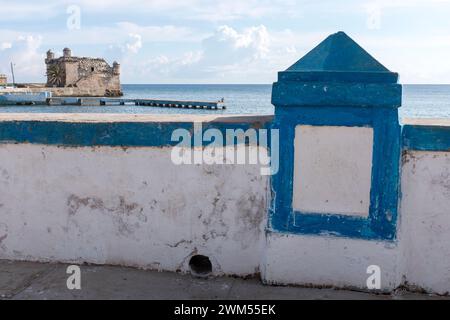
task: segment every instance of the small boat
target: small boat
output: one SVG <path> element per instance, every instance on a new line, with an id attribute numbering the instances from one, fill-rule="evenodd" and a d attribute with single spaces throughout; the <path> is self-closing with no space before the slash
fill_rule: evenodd
<path id="1" fill-rule="evenodd" d="M 19 91 L 9 90 L 0 90 L 0 105 L 43 105 L 47 104 L 47 99 L 50 99 L 52 97 L 52 93 L 48 91 L 32 92 Z"/>

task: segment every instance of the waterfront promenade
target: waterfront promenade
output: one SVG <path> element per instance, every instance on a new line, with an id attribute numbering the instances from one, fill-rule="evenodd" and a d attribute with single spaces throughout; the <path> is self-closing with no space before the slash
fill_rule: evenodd
<path id="1" fill-rule="evenodd" d="M 324 289 L 287 286 L 265 286 L 257 278 L 243 279 L 228 277 L 221 277 L 206 279 L 197 278 L 187 275 L 165 272 L 148 271 L 130 268 L 110 266 L 81 266 L 82 277 L 81 284 L 81 290 L 68 290 L 66 284 L 68 274 L 66 273 L 67 265 L 61 264 L 46 264 L 30 262 L 16 262 L 0 260 L 0 300 L 19 299 L 152 299 L 187 299 L 202 300 L 206 299 L 235 300 L 243 299 L 248 300 L 276 300 L 280 299 L 287 300 L 297 299 L 314 300 L 347 299 L 370 300 L 450 299 L 449 297 L 416 293 L 400 290 L 388 295 L 329 288 Z"/>
<path id="2" fill-rule="evenodd" d="M 342 31 L 330 36 L 291 67 L 279 73 L 272 92 L 275 116 L 198 115 L 66 114 L 9 113 L 0 116 L 0 184 L 2 195 L 0 215 L 0 258 L 6 260 L 119 266 L 161 271 L 217 277 L 228 276 L 258 279 L 265 284 L 349 288 L 395 294 L 400 288 L 445 295 L 450 293 L 450 232 L 449 206 L 450 202 L 450 125 L 447 119 L 399 120 L 398 111 L 402 104 L 402 90 L 397 73 L 389 71 Z M 143 290 L 155 291 L 148 282 Z"/>

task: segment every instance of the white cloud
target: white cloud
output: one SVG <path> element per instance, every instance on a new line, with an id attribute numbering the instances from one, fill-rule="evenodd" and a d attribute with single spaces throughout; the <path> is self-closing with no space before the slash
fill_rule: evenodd
<path id="1" fill-rule="evenodd" d="M 205 68 L 224 66 L 228 68 L 233 65 L 245 65 L 253 61 L 265 58 L 269 52 L 270 42 L 270 36 L 265 26 L 263 25 L 247 28 L 239 32 L 229 26 L 225 25 L 218 28 L 214 34 L 204 40 L 202 44 L 204 57 L 203 64 Z"/>
<path id="2" fill-rule="evenodd" d="M 366 19 L 366 25 L 368 29 L 373 30 L 377 30 L 381 29 L 382 25 L 382 17 L 384 12 L 388 10 L 399 9 L 404 10 L 408 8 L 418 8 L 423 7 L 423 9 L 428 9 L 432 7 L 438 7 L 442 10 L 445 6 L 450 4 L 450 0 L 370 0 L 361 4 L 367 16 Z"/>
<path id="3" fill-rule="evenodd" d="M 1 21 L 8 21 L 25 20 L 30 18 L 36 20 L 45 20 L 59 14 L 57 9 L 58 3 L 54 1 L 49 1 L 45 2 L 41 1 L 37 5 L 35 1 L 18 1 L 0 0 L 1 16 Z"/>
<path id="4" fill-rule="evenodd" d="M 0 43 L 0 50 L 10 49 L 12 47 L 12 43 L 8 42 L 2 42 L 4 43 Z"/>
<path id="5" fill-rule="evenodd" d="M 145 59 L 144 61 L 135 61 L 131 59 L 125 59 L 122 70 L 124 70 L 123 75 L 126 83 L 128 79 L 139 79 L 143 82 L 157 82 L 169 79 L 175 77 L 180 78 L 192 76 L 196 69 L 197 65 L 202 57 L 202 52 L 187 52 L 182 55 L 177 57 L 169 57 L 165 55 L 159 55 Z"/>
<path id="6" fill-rule="evenodd" d="M 448 58 L 448 52 L 450 52 L 450 35 L 427 35 L 411 34 L 400 39 L 394 35 L 388 36 L 375 35 L 365 36 L 359 36 L 354 39 L 383 64 L 392 71 L 399 72 L 401 83 L 450 83 L 450 62 Z"/>
<path id="7" fill-rule="evenodd" d="M 175 19 L 191 20 L 214 21 L 229 21 L 244 18 L 262 18 L 267 16 L 284 15 L 288 15 L 298 9 L 298 0 L 256 0 L 236 1 L 186 0 L 130 0 L 126 1 L 120 0 L 53 0 L 41 1 L 37 6 L 34 0 L 24 0 L 17 4 L 7 0 L 0 0 L 0 6 L 2 9 L 2 20 L 16 20 L 20 19 L 25 20 L 43 20 L 50 17 L 66 15 L 67 6 L 76 5 L 81 8 L 81 14 L 100 14 L 104 15 L 121 13 L 126 12 L 131 15 L 136 14 L 158 15 L 163 14 L 167 17 Z"/>
<path id="8" fill-rule="evenodd" d="M 176 0 L 131 0 L 127 1 L 117 0 L 98 0 L 94 1 L 90 0 L 70 0 L 65 2 L 75 3 L 81 6 L 85 10 L 95 12 L 107 10 L 111 12 L 120 12 L 126 9 L 128 12 L 149 13 L 163 13 L 168 16 L 188 19 L 214 21 L 226 21 L 238 19 L 245 17 L 254 18 L 260 18 L 266 16 L 273 16 L 280 13 L 286 14 L 289 9 L 295 8 L 298 1 L 294 0 L 257 0 L 235 1 L 187 0 L 180 1 Z"/>
<path id="9" fill-rule="evenodd" d="M 249 18 L 252 19 L 260 19 L 264 17 L 274 17 L 282 15 L 287 16 L 294 16 L 300 7 L 299 1 L 293 0 L 247 0 L 245 1 L 201 1 L 203 5 L 196 6 L 192 11 L 191 15 L 186 17 L 189 19 L 198 20 L 204 20 L 213 22 L 222 21 L 230 21 Z"/>
<path id="10" fill-rule="evenodd" d="M 390 8 L 388 7 L 395 8 L 393 7 L 402 8 L 408 7 L 425 6 L 436 5 L 449 4 L 450 0 L 369 0 L 368 2 L 364 3 L 364 6 L 371 6 L 375 6 L 383 8 Z"/>
<path id="11" fill-rule="evenodd" d="M 166 55 L 157 55 L 138 62 L 133 59 L 127 59 L 123 66 L 125 79 L 132 76 L 138 77 L 143 82 L 169 82 L 175 79 L 192 79 L 196 82 L 269 82 L 276 74 L 277 65 L 271 65 L 273 58 L 272 52 L 278 55 L 286 55 L 290 56 L 296 54 L 296 50 L 291 46 L 273 48 L 270 33 L 264 25 L 250 27 L 239 31 L 227 25 L 217 27 L 215 33 L 205 38 L 201 43 L 201 48 L 196 51 L 189 51 L 181 55 L 170 56 Z"/>
<path id="12" fill-rule="evenodd" d="M 141 35 L 144 42 L 148 41 L 169 42 L 180 42 L 199 41 L 203 37 L 202 33 L 195 32 L 189 28 L 185 27 L 170 25 L 164 25 L 160 26 L 152 25 L 140 25 L 127 21 L 123 21 L 116 24 L 113 30 L 104 30 L 113 33 L 117 37 L 118 34 L 128 34 L 132 33 Z"/>
<path id="13" fill-rule="evenodd" d="M 45 74 L 44 55 L 40 52 L 40 48 L 42 41 L 42 37 L 36 37 L 27 35 L 18 37 L 18 38 L 5 46 L 0 52 L 0 73 L 10 74 L 10 63 L 13 62 L 15 67 L 16 82 L 37 81 L 41 82 L 45 80 L 44 76 Z"/>
<path id="14" fill-rule="evenodd" d="M 205 37 L 205 34 L 197 33 L 186 27 L 181 27 L 170 25 L 155 26 L 151 25 L 139 25 L 129 22 L 119 22 L 109 26 L 83 26 L 80 30 L 54 29 L 38 32 L 28 31 L 25 33 L 37 37 L 41 37 L 48 43 L 61 47 L 69 46 L 74 47 L 78 45 L 108 46 L 113 45 L 119 46 L 125 43 L 130 43 L 130 34 L 134 39 L 137 34 L 140 38 L 141 47 L 148 43 L 161 42 L 165 43 L 172 42 L 182 43 L 187 42 L 198 42 Z M 19 31 L 6 29 L 0 29 L 0 43 L 9 43 L 24 33 Z M 136 43 L 138 49 L 140 43 Z"/>
<path id="15" fill-rule="evenodd" d="M 0 26 L 0 71 L 9 74 L 9 61 L 14 60 L 19 81 L 45 81 L 43 57 L 46 50 L 51 48 L 56 52 L 69 45 L 75 55 L 100 56 L 111 62 L 115 59 L 121 63 L 124 82 L 267 82 L 275 80 L 278 71 L 284 70 L 331 33 L 343 28 L 359 43 L 389 68 L 401 73 L 403 82 L 450 82 L 450 61 L 447 57 L 450 50 L 449 25 L 445 17 L 450 8 L 450 0 L 349 0 L 344 4 L 333 1 L 289 0 L 248 0 L 244 1 L 214 0 L 129 0 L 44 0 L 38 4 L 30 0 L 18 1 L 0 0 L 1 19 Z M 81 9 L 82 24 L 80 30 L 68 30 L 66 26 L 67 10 L 68 5 L 78 5 Z M 375 31 L 368 31 L 364 22 L 368 17 L 367 26 Z M 300 15 L 302 19 L 291 19 Z M 287 24 L 292 30 L 286 29 Z"/>
<path id="16" fill-rule="evenodd" d="M 142 47 L 142 36 L 138 34 L 129 34 L 129 35 L 132 40 L 132 42 L 126 44 L 126 48 L 128 52 L 128 53 L 132 53 L 136 54 Z"/>

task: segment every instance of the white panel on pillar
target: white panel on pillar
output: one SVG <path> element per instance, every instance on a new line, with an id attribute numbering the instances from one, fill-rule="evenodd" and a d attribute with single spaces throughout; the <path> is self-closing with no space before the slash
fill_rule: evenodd
<path id="1" fill-rule="evenodd" d="M 373 136 L 373 128 L 365 127 L 321 126 L 297 125 L 295 131 L 295 154 L 293 192 L 293 210 L 301 212 L 322 214 L 326 213 L 348 215 L 362 217 L 368 217 L 369 212 L 372 164 Z"/>

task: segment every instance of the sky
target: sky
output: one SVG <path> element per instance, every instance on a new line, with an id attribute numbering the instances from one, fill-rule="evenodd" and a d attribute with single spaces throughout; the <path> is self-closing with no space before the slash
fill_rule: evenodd
<path id="1" fill-rule="evenodd" d="M 287 0 L 108 0 L 39 0 L 0 0 L 0 72 L 10 76 L 10 62 L 15 64 L 16 82 L 45 82 L 45 52 L 50 49 L 60 56 L 64 47 L 70 47 L 75 56 L 103 57 L 110 63 L 117 61 L 122 65 L 121 83 L 271 83 L 276 80 L 277 72 L 286 69 L 330 34 L 343 30 L 389 69 L 400 73 L 400 83 L 419 83 L 450 84 L 450 0 L 343 0 L 339 1 Z"/>

